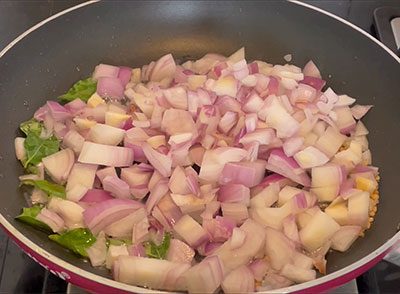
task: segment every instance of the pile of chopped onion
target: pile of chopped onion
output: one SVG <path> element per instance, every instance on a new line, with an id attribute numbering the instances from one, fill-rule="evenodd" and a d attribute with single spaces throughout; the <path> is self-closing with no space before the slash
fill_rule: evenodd
<path id="1" fill-rule="evenodd" d="M 246 62 L 243 47 L 228 58 L 217 54 L 208 54 L 198 60 L 177 65 L 171 53 L 139 69 L 100 64 L 95 68 L 92 79 L 97 80 L 97 91 L 86 103 L 77 99 L 63 106 L 51 100 L 36 112 L 35 119 L 52 121 L 45 129 L 57 137 L 64 149 L 42 160 L 46 173 L 57 183 L 66 184 L 66 200 L 52 198 L 37 218 L 57 232 L 82 227 L 89 229 L 98 239 L 87 251 L 93 266 L 106 266 L 111 269 L 116 280 L 124 283 L 165 290 L 186 290 L 190 293 L 213 293 L 219 288 L 228 293 L 240 293 L 275 289 L 316 279 L 316 270 L 326 274 L 326 254 L 329 250 L 346 251 L 370 225 L 370 211 L 376 211 L 378 169 L 371 165 L 371 155 L 367 139 L 368 131 L 360 120 L 372 106 L 353 105 L 355 99 L 326 87 L 318 69 L 311 60 L 303 69 L 290 64 L 274 65 L 261 61 Z M 148 258 L 142 244 L 149 241 L 160 244 L 167 231 L 172 237 L 165 259 Z M 23 157 L 23 139 L 17 138 L 15 143 L 17 158 Z M 104 246 L 106 238 L 129 240 L 121 245 Z"/>

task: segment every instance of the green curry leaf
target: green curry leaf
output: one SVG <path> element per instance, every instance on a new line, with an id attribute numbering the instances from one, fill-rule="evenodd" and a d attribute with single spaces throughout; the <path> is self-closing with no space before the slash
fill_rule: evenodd
<path id="1" fill-rule="evenodd" d="M 90 97 L 96 92 L 97 88 L 97 82 L 92 79 L 93 78 L 89 78 L 85 80 L 81 80 L 75 83 L 72 88 L 69 89 L 67 93 L 60 96 L 58 97 L 61 99 L 69 102 L 79 98 L 83 101 L 87 102 Z"/>

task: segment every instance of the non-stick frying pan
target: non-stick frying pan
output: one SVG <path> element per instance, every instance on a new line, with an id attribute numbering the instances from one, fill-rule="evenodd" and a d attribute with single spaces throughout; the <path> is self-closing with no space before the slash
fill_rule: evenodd
<path id="1" fill-rule="evenodd" d="M 337 17 L 307 5 L 283 1 L 241 2 L 176 1 L 172 2 L 105 1 L 94 3 L 85 3 L 60 13 L 44 21 L 21 35 L 0 53 L 0 175 L 0 218 L 2 226 L 14 240 L 30 255 L 53 272 L 79 286 L 95 292 L 113 292 L 117 291 L 152 292 L 145 289 L 122 284 L 111 280 L 107 270 L 93 268 L 86 262 L 48 240 L 46 235 L 18 222 L 13 219 L 27 203 L 18 186 L 18 176 L 24 171 L 14 155 L 13 140 L 18 133 L 18 124 L 30 118 L 35 110 L 47 100 L 55 98 L 69 88 L 76 80 L 90 76 L 94 66 L 101 62 L 119 65 L 142 66 L 170 51 L 179 60 L 199 58 L 210 51 L 227 55 L 245 45 L 248 60 L 266 60 L 272 63 L 284 63 L 282 57 L 289 52 L 294 56 L 293 63 L 302 66 L 311 59 L 318 65 L 329 85 L 339 93 L 346 93 L 358 99 L 360 103 L 376 105 L 364 120 L 370 131 L 369 139 L 374 164 L 381 168 L 380 203 L 375 220 L 370 230 L 345 253 L 331 252 L 328 256 L 328 274 L 316 280 L 287 288 L 285 291 L 317 292 L 330 289 L 355 277 L 376 263 L 399 238 L 397 231 L 400 218 L 400 136 L 400 60 L 385 47 L 360 29 Z"/>

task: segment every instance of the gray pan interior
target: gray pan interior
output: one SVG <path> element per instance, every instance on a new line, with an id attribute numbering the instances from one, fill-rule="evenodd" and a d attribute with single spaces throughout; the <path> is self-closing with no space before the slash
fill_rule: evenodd
<path id="1" fill-rule="evenodd" d="M 248 60 L 260 59 L 273 63 L 284 63 L 283 56 L 289 53 L 293 55 L 293 63 L 302 66 L 311 58 L 319 67 L 328 83 L 338 94 L 345 93 L 356 98 L 360 103 L 376 105 L 364 120 L 370 131 L 369 139 L 374 164 L 380 167 L 382 177 L 380 188 L 381 202 L 372 228 L 347 253 L 330 253 L 328 259 L 328 273 L 343 268 L 364 257 L 382 245 L 395 234 L 400 218 L 400 198 L 398 194 L 400 181 L 399 131 L 400 127 L 400 65 L 378 45 L 349 26 L 318 12 L 292 3 L 280 1 L 246 2 L 219 2 L 185 1 L 170 2 L 106 1 L 83 7 L 57 18 L 29 34 L 19 42 L 0 59 L 0 213 L 28 238 L 51 253 L 81 268 L 103 276 L 108 275 L 107 271 L 93 268 L 79 258 L 48 240 L 46 235 L 13 220 L 26 203 L 16 178 L 24 171 L 15 158 L 13 144 L 14 137 L 20 134 L 17 124 L 30 118 L 35 110 L 47 100 L 55 98 L 66 91 L 76 80 L 90 76 L 94 66 L 101 62 L 118 65 L 141 66 L 171 51 L 177 60 L 198 58 L 209 52 L 215 52 L 227 55 L 245 45 Z"/>

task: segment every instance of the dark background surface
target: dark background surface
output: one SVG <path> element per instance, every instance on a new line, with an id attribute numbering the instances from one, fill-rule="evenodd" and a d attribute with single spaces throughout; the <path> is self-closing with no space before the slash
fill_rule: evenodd
<path id="1" fill-rule="evenodd" d="M 4 233 L 0 230 L 0 293 L 61 293 L 66 291 L 66 283 L 48 272 L 33 261 L 20 250 Z M 0 0 L 0 50 L 16 37 L 27 29 L 46 18 L 73 5 L 83 2 L 74 0 L 64 1 L 18 1 L 8 1 Z M 373 23 L 373 12 L 375 8 L 387 6 L 400 7 L 400 0 L 321 0 L 317 1 L 304 1 L 324 9 L 344 18 L 357 25 L 376 37 L 376 33 Z M 400 293 L 400 268 L 383 261 L 358 279 L 359 293 Z"/>

